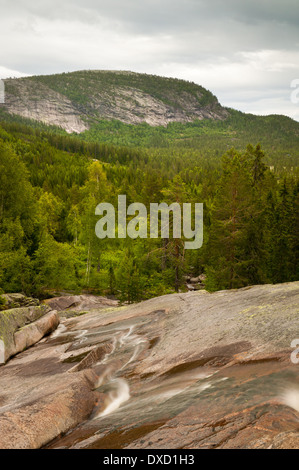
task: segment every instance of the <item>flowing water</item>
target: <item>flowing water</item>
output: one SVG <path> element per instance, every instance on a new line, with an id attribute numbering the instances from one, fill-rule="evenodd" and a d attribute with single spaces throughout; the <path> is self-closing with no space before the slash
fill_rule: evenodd
<path id="1" fill-rule="evenodd" d="M 143 438 L 169 421 L 194 406 L 201 410 L 214 410 L 213 403 L 231 413 L 253 404 L 263 405 L 266 399 L 278 400 L 299 412 L 299 391 L 294 384 L 297 380 L 293 372 L 282 370 L 279 361 L 274 360 L 232 365 L 228 367 L 204 367 L 200 361 L 196 361 L 178 364 L 174 367 L 170 367 L 168 372 L 160 375 L 155 372 L 135 373 L 136 366 L 150 354 L 160 339 L 154 335 L 156 318 L 148 318 L 144 316 L 135 320 L 126 320 L 99 328 L 77 330 L 73 331 L 62 324 L 49 340 L 61 344 L 66 344 L 66 354 L 72 354 L 67 360 L 78 363 L 89 352 L 91 347 L 99 346 L 107 349 L 104 355 L 92 365 L 99 378 L 95 388 L 99 398 L 89 419 L 48 446 L 52 448 L 124 448 L 138 439 L 141 443 Z"/>

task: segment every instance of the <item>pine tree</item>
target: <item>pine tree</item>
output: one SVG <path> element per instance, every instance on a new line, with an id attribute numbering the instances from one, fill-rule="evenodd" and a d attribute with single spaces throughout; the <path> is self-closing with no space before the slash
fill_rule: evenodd
<path id="1" fill-rule="evenodd" d="M 223 289 L 240 287 L 247 284 L 249 280 L 247 268 L 250 261 L 245 255 L 248 241 L 247 237 L 248 229 L 250 222 L 250 216 L 253 212 L 252 191 L 252 187 L 250 179 L 250 169 L 248 159 L 233 149 L 223 157 L 223 174 L 219 182 L 217 193 L 214 202 L 212 213 L 211 232 L 209 242 L 209 248 L 210 258 L 207 270 L 208 274 L 208 279 L 207 286 L 211 289 Z"/>

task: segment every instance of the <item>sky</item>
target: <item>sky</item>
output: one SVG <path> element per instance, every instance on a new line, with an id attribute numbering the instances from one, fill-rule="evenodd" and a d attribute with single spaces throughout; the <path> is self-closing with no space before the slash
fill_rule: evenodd
<path id="1" fill-rule="evenodd" d="M 87 69 L 110 70 L 127 70 L 189 80 L 203 86 L 216 95 L 222 105 L 256 114 L 285 114 L 299 121 L 299 0 L 293 0 L 38 0 L 0 0 L 0 78 L 59 73 Z"/>

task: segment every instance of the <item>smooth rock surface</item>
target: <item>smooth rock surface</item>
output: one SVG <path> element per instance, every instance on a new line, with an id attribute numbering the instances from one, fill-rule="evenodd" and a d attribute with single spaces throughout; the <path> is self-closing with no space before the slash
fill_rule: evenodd
<path id="1" fill-rule="evenodd" d="M 77 312 L 88 311 L 92 309 L 100 309 L 110 307 L 116 307 L 120 303 L 116 300 L 113 300 L 106 297 L 86 294 L 80 295 L 66 295 L 45 300 L 44 302 L 53 309 L 57 310 L 66 316 L 70 312 Z"/>
<path id="2" fill-rule="evenodd" d="M 298 420 L 299 416 L 299 364 L 291 362 L 291 342 L 299 336 L 299 282 L 277 285 L 266 285 L 213 293 L 199 291 L 164 296 L 133 305 L 105 310 L 92 310 L 87 314 L 63 321 L 52 335 L 18 356 L 0 369 L 0 447 L 99 448 L 145 448 L 152 449 L 183 448 L 299 448 Z M 33 419 L 37 419 L 36 432 L 33 425 Z"/>

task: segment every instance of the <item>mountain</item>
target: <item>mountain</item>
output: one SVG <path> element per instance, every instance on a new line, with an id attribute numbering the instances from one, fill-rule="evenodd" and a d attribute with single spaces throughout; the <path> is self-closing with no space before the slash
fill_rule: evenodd
<path id="1" fill-rule="evenodd" d="M 166 126 L 172 122 L 190 122 L 203 119 L 222 120 L 228 117 L 229 112 L 219 104 L 218 100 L 213 94 L 202 87 L 193 83 L 177 79 L 123 71 L 79 71 L 75 72 L 44 76 L 37 76 L 5 80 L 6 102 L 3 107 L 9 113 L 43 122 L 50 125 L 60 126 L 68 132 L 80 133 L 88 129 L 97 121 L 115 119 L 127 124 L 137 124 L 146 123 L 152 126 Z"/>
<path id="2" fill-rule="evenodd" d="M 280 115 L 258 116 L 222 107 L 215 96 L 203 87 L 187 81 L 144 74 L 121 71 L 79 71 L 46 76 L 37 76 L 5 80 L 5 103 L 0 106 L 0 122 L 3 127 L 11 123 L 62 135 L 71 134 L 82 141 L 126 147 L 157 149 L 161 150 L 176 149 L 181 155 L 186 150 L 192 149 L 199 154 L 211 158 L 217 158 L 234 146 L 240 152 L 250 143 L 261 145 L 266 154 L 268 165 L 295 167 L 299 163 L 299 123 L 288 117 Z"/>

